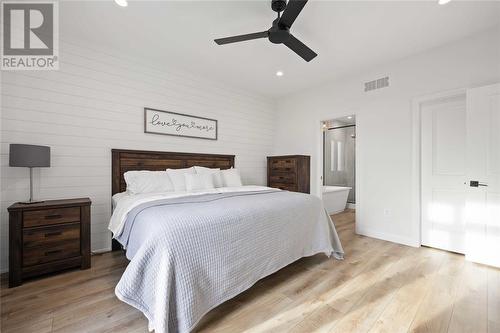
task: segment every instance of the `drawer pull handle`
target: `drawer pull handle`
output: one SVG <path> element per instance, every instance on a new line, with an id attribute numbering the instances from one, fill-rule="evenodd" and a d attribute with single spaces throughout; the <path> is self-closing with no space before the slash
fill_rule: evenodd
<path id="1" fill-rule="evenodd" d="M 53 250 L 51 251 L 47 251 L 45 252 L 45 256 L 56 254 L 62 252 L 62 250 Z"/>
<path id="2" fill-rule="evenodd" d="M 45 233 L 45 236 L 46 238 L 49 237 L 61 235 L 63 233 L 60 231 L 56 232 L 53 232 Z"/>
<path id="3" fill-rule="evenodd" d="M 57 219 L 62 217 L 62 215 L 60 214 L 51 214 L 53 215 L 49 215 L 45 216 L 45 219 Z"/>

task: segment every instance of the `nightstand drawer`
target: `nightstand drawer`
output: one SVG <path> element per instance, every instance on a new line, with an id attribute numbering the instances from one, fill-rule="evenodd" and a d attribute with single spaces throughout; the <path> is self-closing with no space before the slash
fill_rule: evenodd
<path id="1" fill-rule="evenodd" d="M 25 248 L 23 252 L 23 266 L 30 266 L 50 262 L 61 259 L 76 257 L 80 255 L 80 244 L 79 242 L 64 240 L 66 241 L 60 241 L 49 246 L 41 246 Z"/>
<path id="2" fill-rule="evenodd" d="M 80 234 L 80 223 L 70 223 L 72 224 L 67 224 L 55 226 L 43 227 L 32 228 L 23 230 L 23 246 L 26 248 L 39 246 L 43 246 L 47 247 L 56 244 L 58 244 L 64 241 L 75 241 L 79 244 Z"/>
<path id="3" fill-rule="evenodd" d="M 80 221 L 80 207 L 70 207 L 68 208 L 45 209 L 43 210 L 27 211 L 23 212 L 23 227 L 31 227 L 47 225 L 65 223 L 72 222 L 76 222 Z"/>

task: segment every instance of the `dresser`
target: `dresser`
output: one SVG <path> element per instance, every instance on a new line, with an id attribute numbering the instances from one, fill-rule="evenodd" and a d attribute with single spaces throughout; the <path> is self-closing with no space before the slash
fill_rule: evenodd
<path id="1" fill-rule="evenodd" d="M 306 193 L 310 193 L 310 156 L 302 155 L 288 155 L 286 156 L 271 156 L 267 157 L 268 185 L 270 187 L 277 188 L 290 191 Z"/>
<path id="2" fill-rule="evenodd" d="M 90 268 L 90 213 L 91 201 L 88 197 L 79 199 L 49 200 L 38 203 L 30 204 L 15 203 L 8 208 L 9 216 L 9 287 L 19 286 L 24 278 L 26 278 L 76 267 L 83 269 Z"/>

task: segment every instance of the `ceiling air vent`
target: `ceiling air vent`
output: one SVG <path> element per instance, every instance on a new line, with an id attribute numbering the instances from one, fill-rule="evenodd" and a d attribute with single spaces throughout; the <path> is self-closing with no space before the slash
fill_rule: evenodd
<path id="1" fill-rule="evenodd" d="M 386 77 L 368 82 L 365 83 L 365 92 L 366 92 L 387 87 L 389 86 L 389 77 Z"/>

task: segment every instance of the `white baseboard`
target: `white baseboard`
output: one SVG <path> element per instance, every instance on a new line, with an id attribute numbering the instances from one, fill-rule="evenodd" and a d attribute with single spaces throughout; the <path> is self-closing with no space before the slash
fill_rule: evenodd
<path id="1" fill-rule="evenodd" d="M 356 232 L 357 234 L 369 237 L 400 244 L 415 247 L 420 247 L 420 243 L 418 240 L 408 237 L 403 237 L 399 235 L 392 234 L 381 232 L 360 226 L 356 223 Z"/>
<path id="2" fill-rule="evenodd" d="M 356 204 L 352 203 L 347 203 L 347 207 L 345 208 L 350 209 L 356 209 Z"/>
<path id="3" fill-rule="evenodd" d="M 98 249 L 94 250 L 91 251 L 91 254 L 100 254 L 108 252 L 111 252 L 112 251 L 111 247 L 107 247 L 107 248 Z"/>

